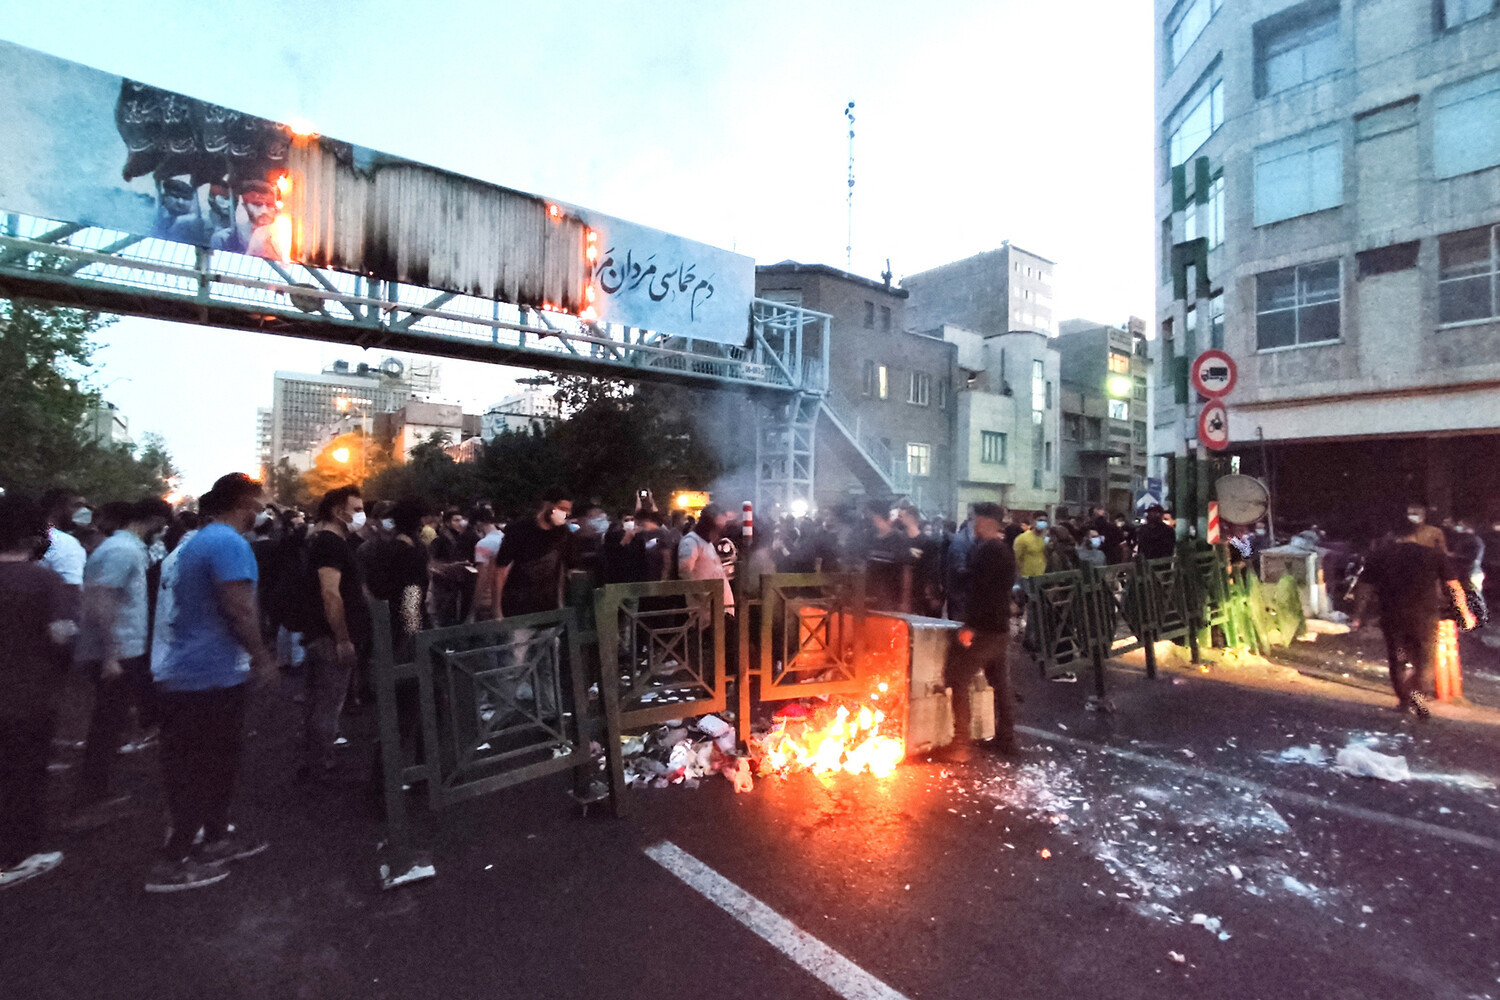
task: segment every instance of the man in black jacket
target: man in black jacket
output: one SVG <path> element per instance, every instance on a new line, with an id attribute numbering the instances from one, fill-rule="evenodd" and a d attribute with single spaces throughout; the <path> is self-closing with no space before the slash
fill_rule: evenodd
<path id="1" fill-rule="evenodd" d="M 951 689 L 955 731 L 953 742 L 933 756 L 951 762 L 967 762 L 973 752 L 971 686 L 974 674 L 982 669 L 994 695 L 995 735 L 990 747 L 1004 755 L 1014 755 L 1018 751 L 1014 731 L 1014 701 L 1007 659 L 1012 591 L 1016 580 L 1016 563 L 1011 547 L 1005 543 L 1003 532 L 1006 509 L 997 503 L 979 503 L 974 506 L 973 534 L 976 540 L 968 561 L 970 595 L 963 626 L 958 632 L 957 645 L 947 663 L 945 682 Z"/>
<path id="2" fill-rule="evenodd" d="M 1146 510 L 1146 522 L 1139 528 L 1137 540 L 1137 552 L 1142 559 L 1151 560 L 1169 558 L 1173 556 L 1176 548 L 1176 534 L 1172 527 L 1165 523 L 1165 511 L 1160 505 L 1153 505 Z"/>

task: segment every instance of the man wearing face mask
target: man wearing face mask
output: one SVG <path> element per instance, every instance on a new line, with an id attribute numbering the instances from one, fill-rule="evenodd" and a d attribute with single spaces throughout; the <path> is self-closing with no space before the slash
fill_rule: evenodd
<path id="1" fill-rule="evenodd" d="M 1045 511 L 1036 511 L 1033 515 L 1030 529 L 1017 536 L 1013 544 L 1018 577 L 1027 578 L 1043 575 L 1047 572 L 1047 532 L 1051 524 Z"/>
<path id="2" fill-rule="evenodd" d="M 535 515 L 509 525 L 496 556 L 496 588 L 501 596 L 496 615 L 497 619 L 558 609 L 561 605 L 564 574 L 573 558 L 572 534 L 566 527 L 573 506 L 560 489 L 549 489 Z"/>
<path id="3" fill-rule="evenodd" d="M 499 528 L 497 516 L 487 508 L 480 508 L 473 513 L 473 524 L 478 536 L 473 557 L 477 575 L 474 594 L 472 619 L 481 621 L 494 619 L 495 571 L 495 558 L 504 539 L 504 532 Z"/>
<path id="4" fill-rule="evenodd" d="M 1165 522 L 1165 511 L 1160 505 L 1153 505 L 1146 511 L 1146 521 L 1139 530 L 1137 539 L 1138 553 L 1144 560 L 1153 560 L 1173 557 L 1176 545 L 1176 534 L 1172 527 Z"/>
<path id="5" fill-rule="evenodd" d="M 75 801 L 75 826 L 88 827 L 108 819 L 111 805 L 120 804 L 126 797 L 109 801 L 110 765 L 120 750 L 133 702 L 141 730 L 148 731 L 155 725 L 154 704 L 147 647 L 148 621 L 147 573 L 149 568 L 148 541 L 165 527 L 172 513 L 168 503 L 153 497 L 134 504 L 106 504 L 111 521 L 123 525 L 96 549 L 86 564 L 79 634 L 73 658 L 95 682 L 95 699 Z"/>
<path id="6" fill-rule="evenodd" d="M 1413 503 L 1407 507 L 1407 521 L 1415 526 L 1411 539 L 1413 543 L 1436 551 L 1446 556 L 1448 552 L 1446 537 L 1441 528 L 1427 523 L 1427 510 L 1424 505 Z"/>
<path id="7" fill-rule="evenodd" d="M 1104 549 L 1105 538 L 1097 529 L 1090 527 L 1085 536 L 1077 547 L 1077 555 L 1079 563 L 1097 568 L 1103 568 L 1107 561 Z"/>
<path id="8" fill-rule="evenodd" d="M 75 606 L 81 591 L 87 554 L 83 546 L 69 531 L 72 526 L 72 516 L 75 509 L 80 507 L 82 501 L 70 490 L 59 488 L 48 491 L 41 500 L 47 511 L 49 545 L 40 560 L 58 574 L 69 589 L 67 593 Z"/>
<path id="9" fill-rule="evenodd" d="M 327 492 L 318 506 L 316 529 L 307 542 L 307 561 L 311 574 L 309 599 L 316 613 L 311 615 L 304 636 L 307 697 L 304 708 L 303 759 L 297 773 L 300 780 L 326 773 L 333 769 L 332 751 L 337 739 L 338 724 L 352 676 L 362 658 L 368 655 L 371 627 L 362 574 L 350 544 L 350 535 L 364 527 L 366 519 L 359 488 L 350 484 Z"/>
<path id="10" fill-rule="evenodd" d="M 445 512 L 435 537 L 430 545 L 432 581 L 431 592 L 431 611 L 435 627 L 447 627 L 465 620 L 473 597 L 475 583 L 474 550 L 478 537 L 469 535 L 469 520 L 461 511 L 454 509 Z"/>

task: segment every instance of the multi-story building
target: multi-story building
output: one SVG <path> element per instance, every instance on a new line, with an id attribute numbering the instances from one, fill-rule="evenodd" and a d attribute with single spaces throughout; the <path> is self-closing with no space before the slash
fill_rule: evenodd
<path id="1" fill-rule="evenodd" d="M 92 443 L 105 447 L 121 446 L 133 447 L 134 443 L 130 433 L 128 419 L 116 405 L 101 400 L 98 405 L 89 410 L 84 419 L 85 434 Z"/>
<path id="2" fill-rule="evenodd" d="M 1199 463 L 1186 461 L 1197 403 L 1186 386 L 1186 362 L 1206 347 L 1223 347 L 1238 365 L 1238 384 L 1228 396 L 1230 455 L 1269 479 L 1278 523 L 1317 522 L 1371 530 L 1407 502 L 1420 501 L 1457 516 L 1489 516 L 1500 493 L 1500 202 L 1500 15 L 1493 0 L 1157 0 L 1157 216 L 1161 229 L 1159 425 L 1174 456 L 1179 499 L 1207 494 Z"/>
<path id="3" fill-rule="evenodd" d="M 520 391 L 497 402 L 483 414 L 481 436 L 484 441 L 489 441 L 503 433 L 520 431 L 540 433 L 564 416 L 550 378 L 518 379 Z"/>
<path id="4" fill-rule="evenodd" d="M 373 424 L 373 434 L 375 439 L 389 446 L 392 458 L 398 462 L 409 462 L 413 448 L 438 436 L 446 447 L 457 446 L 480 435 L 481 419 L 479 415 L 463 413 L 461 405 L 424 402 L 412 400 L 394 411 L 376 414 Z"/>
<path id="5" fill-rule="evenodd" d="M 906 316 L 914 329 L 930 329 L 947 323 L 988 336 L 1015 331 L 1035 331 L 1047 334 L 1056 334 L 1053 306 L 1053 276 L 1054 262 L 1006 242 L 996 249 L 902 278 L 902 286 L 911 293 Z"/>
<path id="6" fill-rule="evenodd" d="M 815 497 L 819 505 L 832 506 L 858 495 L 907 494 L 926 514 L 950 516 L 953 509 L 953 347 L 940 337 L 912 332 L 906 317 L 908 290 L 826 266 L 787 261 L 756 268 L 756 294 L 760 297 L 795 304 L 830 315 L 830 391 L 824 412 L 832 417 L 820 423 L 815 446 Z"/>
<path id="7" fill-rule="evenodd" d="M 341 360 L 318 374 L 279 371 L 275 373 L 271 412 L 270 445 L 267 467 L 275 467 L 282 458 L 311 449 L 321 441 L 327 429 L 347 417 L 355 418 L 366 428 L 377 414 L 398 410 L 418 392 L 436 392 L 436 375 L 429 366 L 416 366 L 421 374 L 420 385 L 408 375 L 406 362 L 396 358 L 388 358 L 377 368 L 362 363 L 355 366 Z"/>
<path id="8" fill-rule="evenodd" d="M 1000 502 L 1017 511 L 1051 510 L 1058 496 L 1059 355 L 1050 337 L 1034 330 L 987 335 L 946 324 L 934 332 L 956 348 L 955 437 L 955 519 L 962 519 L 969 504 L 985 501 Z"/>
<path id="9" fill-rule="evenodd" d="M 258 478 L 263 482 L 267 482 L 271 470 L 275 464 L 272 460 L 273 412 L 271 407 L 258 407 L 256 413 L 256 435 L 255 446 L 256 464 L 259 471 Z"/>
<path id="10" fill-rule="evenodd" d="M 1149 407 L 1149 361 L 1143 323 L 1135 321 L 1123 328 L 1085 320 L 1064 320 L 1054 343 L 1060 357 L 1061 412 L 1060 459 L 1063 504 L 1073 510 L 1102 505 L 1114 512 L 1129 513 L 1134 509 L 1134 500 L 1145 490 L 1148 469 L 1150 412 Z"/>

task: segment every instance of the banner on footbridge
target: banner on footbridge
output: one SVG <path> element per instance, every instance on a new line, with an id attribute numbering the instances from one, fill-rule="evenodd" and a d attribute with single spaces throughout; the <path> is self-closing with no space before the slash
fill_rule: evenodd
<path id="1" fill-rule="evenodd" d="M 747 339 L 755 266 L 750 258 L 604 215 L 379 152 L 0 41 L 0 132 L 7 144 L 0 162 L 0 209 L 65 223 L 396 281 L 683 337 L 739 345 Z"/>

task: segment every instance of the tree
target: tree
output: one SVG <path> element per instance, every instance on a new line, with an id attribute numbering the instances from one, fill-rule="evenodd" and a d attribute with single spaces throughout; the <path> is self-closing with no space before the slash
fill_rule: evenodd
<path id="1" fill-rule="evenodd" d="M 276 466 L 268 470 L 268 489 L 275 502 L 283 506 L 303 508 L 310 504 L 311 495 L 303 476 L 291 463 L 287 457 L 282 456 Z"/>
<path id="2" fill-rule="evenodd" d="M 139 457 L 129 446 L 96 440 L 88 420 L 101 403 L 100 394 L 88 385 L 95 345 L 91 338 L 114 321 L 93 311 L 39 305 L 29 300 L 0 300 L 0 426 L 6 433 L 0 445 L 0 483 L 5 489 L 36 493 L 55 485 L 64 485 L 97 502 L 165 494 L 177 473 L 161 435 L 146 435 Z"/>

